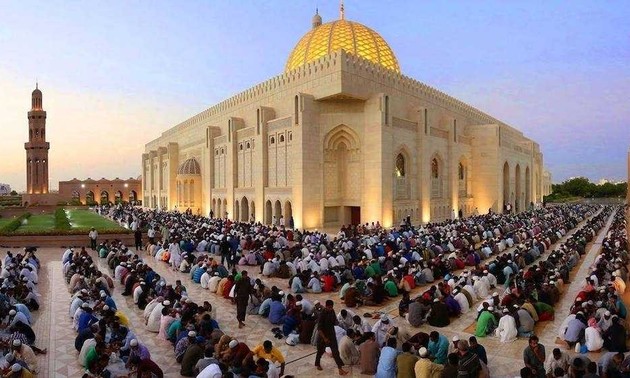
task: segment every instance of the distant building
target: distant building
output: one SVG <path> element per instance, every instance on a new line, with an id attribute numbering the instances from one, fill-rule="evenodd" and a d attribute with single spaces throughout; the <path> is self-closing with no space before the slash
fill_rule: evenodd
<path id="1" fill-rule="evenodd" d="M 6 184 L 0 183 L 0 195 L 7 195 L 11 193 L 11 188 L 9 184 Z"/>
<path id="2" fill-rule="evenodd" d="M 22 205 L 56 205 L 61 203 L 80 204 L 100 204 L 125 202 L 138 203 L 138 196 L 141 192 L 141 180 L 132 178 L 122 180 L 118 178 L 111 180 L 103 178 L 99 180 L 93 180 L 89 178 L 85 180 L 74 179 L 69 181 L 59 181 L 59 193 L 49 193 L 48 153 L 50 145 L 46 140 L 46 113 L 43 109 L 42 101 L 43 97 L 41 91 L 36 84 L 36 88 L 32 93 L 32 107 L 28 113 L 29 125 L 29 140 L 25 145 L 27 161 L 26 173 L 27 181 L 27 191 L 22 197 Z M 10 185 L 0 184 L 0 195 L 7 194 L 11 192 Z"/>
<path id="3" fill-rule="evenodd" d="M 106 203 L 116 204 L 122 202 L 135 203 L 139 204 L 140 197 L 138 197 L 141 192 L 141 180 L 132 178 L 123 180 L 118 178 L 111 180 L 103 178 L 99 180 L 94 180 L 90 178 L 86 180 L 79 180 L 75 178 L 69 181 L 59 181 L 59 194 L 60 200 L 72 204 L 85 204 L 89 205 L 96 204 L 108 204 Z"/>

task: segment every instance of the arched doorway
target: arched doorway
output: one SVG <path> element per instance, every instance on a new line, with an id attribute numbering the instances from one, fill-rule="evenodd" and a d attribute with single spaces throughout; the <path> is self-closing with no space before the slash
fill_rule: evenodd
<path id="1" fill-rule="evenodd" d="M 505 211 L 507 205 L 510 201 L 510 187 L 509 168 L 509 164 L 505 161 L 503 168 L 503 204 L 501 204 L 503 207 L 503 211 Z"/>
<path id="2" fill-rule="evenodd" d="M 265 224 L 270 225 L 272 222 L 272 215 L 273 213 L 272 204 L 270 200 L 267 200 L 265 204 L 265 215 L 264 213 L 265 219 Z"/>
<path id="3" fill-rule="evenodd" d="M 233 218 L 235 221 L 239 221 L 240 219 L 240 204 L 238 200 L 236 200 L 234 204 L 234 213 Z"/>
<path id="4" fill-rule="evenodd" d="M 115 196 L 115 204 L 118 204 L 122 202 L 123 198 L 122 192 L 120 191 L 116 191 Z"/>
<path id="5" fill-rule="evenodd" d="M 431 198 L 441 198 L 442 196 L 443 187 L 442 182 L 443 182 L 442 161 L 439 156 L 434 156 L 431 161 Z"/>
<path id="6" fill-rule="evenodd" d="M 220 215 L 223 216 L 221 217 L 228 218 L 229 214 L 227 208 L 227 199 L 224 199 L 223 202 L 222 211 L 224 212 Z"/>
<path id="7" fill-rule="evenodd" d="M 525 175 L 525 205 L 528 209 L 530 206 L 532 201 L 531 196 L 531 175 L 530 168 L 526 166 Z"/>
<path id="8" fill-rule="evenodd" d="M 256 221 L 256 216 L 255 203 L 253 200 L 250 205 L 250 216 L 249 221 Z"/>
<path id="9" fill-rule="evenodd" d="M 249 210 L 249 202 L 247 198 L 245 197 L 244 196 L 241 200 L 241 216 L 240 218 L 242 222 L 249 222 L 250 215 Z"/>
<path id="10" fill-rule="evenodd" d="M 100 203 L 101 205 L 105 205 L 109 203 L 109 195 L 107 191 L 102 191 L 101 194 L 100 199 Z"/>
<path id="11" fill-rule="evenodd" d="M 281 203 L 279 200 L 275 201 L 274 210 L 273 216 L 274 215 L 276 219 L 276 222 L 279 222 L 279 219 L 282 213 L 282 208 Z"/>
<path id="12" fill-rule="evenodd" d="M 72 203 L 75 204 L 80 203 L 80 194 L 78 190 L 74 190 L 72 193 Z"/>
<path id="13" fill-rule="evenodd" d="M 95 202 L 95 197 L 93 192 L 92 191 L 88 191 L 86 194 L 86 204 L 89 205 L 93 205 Z"/>
<path id="14" fill-rule="evenodd" d="M 517 213 L 521 211 L 522 209 L 522 202 L 521 181 L 521 171 L 520 166 L 521 165 L 517 164 L 515 170 L 515 212 Z"/>
<path id="15" fill-rule="evenodd" d="M 137 200 L 137 193 L 133 190 L 129 192 L 129 202 L 132 203 L 136 202 Z"/>
<path id="16" fill-rule="evenodd" d="M 363 169 L 361 154 L 360 136 L 351 128 L 343 124 L 336 127 L 326 134 L 323 145 L 324 151 L 324 223 L 328 226 L 335 226 L 341 224 L 351 224 L 360 222 L 361 214 L 362 173 Z"/>
<path id="17" fill-rule="evenodd" d="M 286 224 L 288 226 L 290 224 L 290 220 L 292 216 L 292 206 L 290 201 L 286 201 L 285 203 L 284 210 L 285 226 Z"/>

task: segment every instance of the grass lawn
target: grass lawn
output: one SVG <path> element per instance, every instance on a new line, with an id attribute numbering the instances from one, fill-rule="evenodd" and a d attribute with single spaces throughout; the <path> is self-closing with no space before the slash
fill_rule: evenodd
<path id="1" fill-rule="evenodd" d="M 0 218 L 0 228 L 2 228 L 5 224 L 9 223 L 12 219 L 13 218 Z"/>
<path id="2" fill-rule="evenodd" d="M 123 229 L 118 224 L 95 213 L 91 211 L 82 209 L 68 210 L 68 218 L 73 229 L 89 229 L 93 227 L 98 231 L 104 230 Z"/>
<path id="3" fill-rule="evenodd" d="M 54 214 L 41 214 L 39 215 L 33 215 L 22 224 L 15 232 L 16 234 L 23 233 L 30 233 L 44 231 L 50 231 L 55 229 Z"/>

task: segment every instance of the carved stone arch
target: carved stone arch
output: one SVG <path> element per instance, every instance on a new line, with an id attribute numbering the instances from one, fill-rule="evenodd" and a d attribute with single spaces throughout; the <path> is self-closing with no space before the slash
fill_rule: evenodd
<path id="1" fill-rule="evenodd" d="M 327 133 L 324 139 L 324 150 L 334 150 L 339 147 L 340 144 L 345 143 L 349 150 L 359 150 L 361 144 L 359 135 L 351 128 L 344 124 L 340 124 L 331 130 Z"/>
<path id="2" fill-rule="evenodd" d="M 403 144 L 397 148 L 393 156 L 393 171 L 394 175 L 393 186 L 394 198 L 397 200 L 404 200 L 410 198 L 410 184 L 412 181 L 411 177 L 413 173 L 412 168 L 413 170 L 414 165 L 412 161 L 411 155 L 407 146 Z"/>
<path id="3" fill-rule="evenodd" d="M 515 181 L 514 198 L 514 202 L 515 212 L 519 212 L 523 209 L 522 205 L 524 194 L 521 182 L 521 168 L 518 162 L 515 167 Z"/>
<path id="4" fill-rule="evenodd" d="M 461 155 L 458 160 L 457 173 L 456 171 L 458 185 L 459 197 L 467 197 L 469 192 L 470 184 L 470 168 L 469 161 L 466 155 Z"/>
<path id="5" fill-rule="evenodd" d="M 431 182 L 431 198 L 442 198 L 444 190 L 443 189 L 445 177 L 444 166 L 444 160 L 439 152 L 434 152 L 431 156 L 429 160 L 429 175 Z"/>
<path id="6" fill-rule="evenodd" d="M 505 210 L 505 206 L 509 203 L 510 203 L 510 166 L 509 164 L 506 160 L 503 165 L 503 199 L 503 203 L 499 205 L 503 206 L 503 210 Z"/>
<path id="7" fill-rule="evenodd" d="M 531 171 L 529 165 L 527 165 L 525 169 L 525 204 L 524 204 L 526 208 L 529 208 L 531 201 L 532 203 L 531 188 Z"/>
<path id="8" fill-rule="evenodd" d="M 361 141 L 359 135 L 351 128 L 346 125 L 341 124 L 329 131 L 325 136 L 323 141 L 324 159 L 324 195 L 325 201 L 333 201 L 351 203 L 359 203 L 362 183 L 361 146 Z"/>

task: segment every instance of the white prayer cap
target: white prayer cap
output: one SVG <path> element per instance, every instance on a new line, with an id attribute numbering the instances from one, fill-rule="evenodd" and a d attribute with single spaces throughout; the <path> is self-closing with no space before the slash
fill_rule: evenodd
<path id="1" fill-rule="evenodd" d="M 492 295 L 492 297 L 498 297 L 499 295 L 499 293 L 498 292 L 494 292 Z"/>
<path id="2" fill-rule="evenodd" d="M 16 363 L 11 366 L 11 371 L 14 372 L 18 372 L 22 370 L 22 366 L 18 363 Z"/>
<path id="3" fill-rule="evenodd" d="M 488 309 L 489 311 L 493 311 L 494 309 L 494 307 L 493 306 L 489 306 Z"/>
<path id="4" fill-rule="evenodd" d="M 161 303 L 165 306 L 167 306 L 171 305 L 171 302 L 169 300 L 166 300 Z"/>
<path id="5" fill-rule="evenodd" d="M 188 333 L 188 337 L 196 337 L 197 335 L 196 331 L 189 331 Z"/>
<path id="6" fill-rule="evenodd" d="M 231 340 L 229 343 L 229 348 L 233 349 L 234 348 L 238 346 L 238 341 L 236 340 Z"/>
<path id="7" fill-rule="evenodd" d="M 22 344 L 21 340 L 17 339 L 16 339 L 14 340 L 13 340 L 12 344 L 14 347 L 18 347 L 22 345 Z"/>
<path id="8" fill-rule="evenodd" d="M 427 348 L 423 347 L 422 346 L 419 350 L 419 355 L 422 357 L 426 357 L 428 356 L 428 352 Z"/>
<path id="9" fill-rule="evenodd" d="M 455 335 L 457 336 L 453 336 L 452 341 L 458 341 L 460 340 L 459 336 Z"/>
<path id="10" fill-rule="evenodd" d="M 16 311 L 12 309 L 12 310 L 9 311 L 9 315 L 12 316 L 16 315 Z"/>
<path id="11" fill-rule="evenodd" d="M 107 311 L 111 308 L 107 305 L 104 305 L 103 308 L 104 311 Z"/>
<path id="12" fill-rule="evenodd" d="M 133 347 L 138 346 L 138 342 L 137 339 L 132 339 L 130 342 L 130 346 Z"/>

